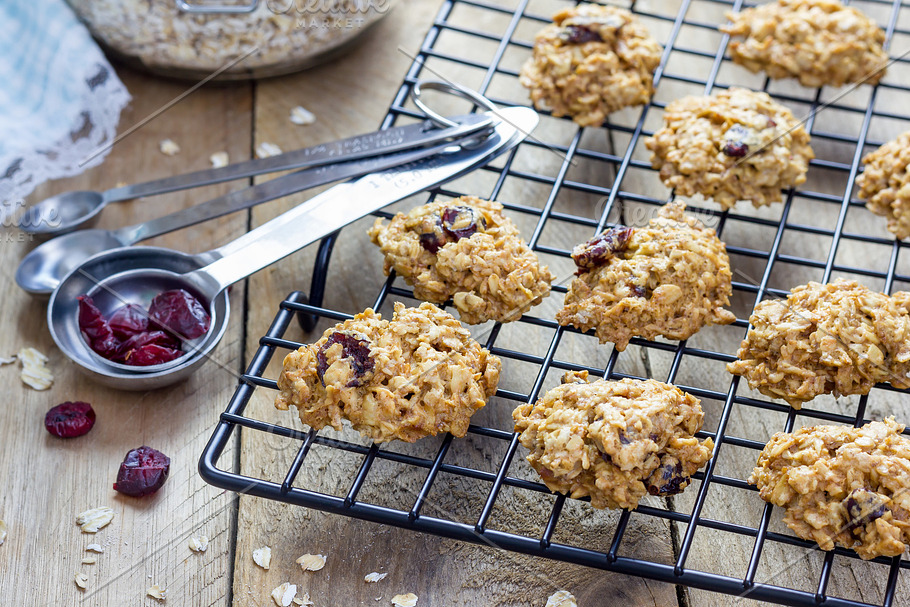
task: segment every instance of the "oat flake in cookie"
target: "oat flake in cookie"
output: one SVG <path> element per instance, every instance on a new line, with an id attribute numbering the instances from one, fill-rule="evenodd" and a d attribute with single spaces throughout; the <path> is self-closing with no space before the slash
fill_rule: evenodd
<path id="1" fill-rule="evenodd" d="M 667 187 L 674 188 L 677 195 L 688 196 L 700 195 L 714 200 L 725 210 L 731 208 L 740 200 L 747 200 L 757 207 L 781 201 L 781 189 L 804 183 L 809 161 L 815 156 L 809 144 L 810 136 L 788 109 L 774 102 L 768 94 L 735 87 L 709 96 L 688 96 L 673 101 L 666 106 L 663 119 L 665 125 L 644 143 L 651 152 L 651 165 L 660 171 L 660 178 Z"/>
<path id="2" fill-rule="evenodd" d="M 887 382 L 899 389 L 910 388 L 910 292 L 897 292 L 891 297 L 871 290 L 855 281 L 839 279 L 828 285 L 813 282 L 793 288 L 786 300 L 770 299 L 757 304 L 750 319 L 750 329 L 737 354 L 740 360 L 729 363 L 727 368 L 731 373 L 744 376 L 752 387 L 768 397 L 785 399 L 794 409 L 821 394 L 832 393 L 836 395 L 867 394 L 876 383 Z"/>
<path id="3" fill-rule="evenodd" d="M 437 202 L 418 207 L 405 214 L 399 213 L 385 226 L 380 218 L 369 231 L 372 241 L 379 246 L 385 257 L 384 269 L 387 274 L 393 269 L 414 287 L 415 298 L 441 304 L 451 298 L 465 323 L 478 324 L 491 319 L 502 322 L 517 320 L 521 315 L 548 295 L 553 277 L 546 266 L 541 266 L 535 253 L 521 240 L 517 227 L 502 213 L 502 204 L 470 196 L 464 196 L 448 202 Z"/>
<path id="4" fill-rule="evenodd" d="M 633 335 L 651 339 L 657 336 L 685 340 L 706 325 L 732 323 L 736 315 L 724 309 L 732 292 L 730 266 L 724 243 L 717 238 L 713 229 L 706 228 L 696 219 L 684 214 L 685 205 L 677 201 L 664 206 L 645 228 L 622 227 L 611 228 L 589 241 L 575 247 L 572 255 L 579 270 L 566 295 L 564 305 L 555 318 L 562 325 L 571 325 L 585 331 L 594 329 L 601 343 L 614 342 L 618 350 L 624 350 Z"/>
<path id="5" fill-rule="evenodd" d="M 587 372 L 566 374 L 561 385 L 549 391 L 534 405 L 524 404 L 514 410 L 515 429 L 522 445 L 530 450 L 527 459 L 550 490 L 577 498 L 589 496 L 594 508 L 619 508 L 634 509 L 644 495 L 668 496 L 679 493 L 689 484 L 690 476 L 710 459 L 713 441 L 709 438 L 702 442 L 693 436 L 702 427 L 703 413 L 698 399 L 670 385 L 653 380 L 587 381 Z"/>
<path id="6" fill-rule="evenodd" d="M 866 201 L 867 208 L 874 213 L 886 217 L 888 230 L 901 239 L 910 238 L 910 172 L 907 167 L 910 163 L 910 130 L 898 136 L 897 139 L 886 143 L 863 158 L 864 170 L 855 181 L 859 189 L 858 196 Z"/>
<path id="7" fill-rule="evenodd" d="M 319 341 L 286 355 L 278 381 L 279 393 L 275 405 L 279 410 L 295 405 L 302 422 L 316 429 L 329 425 L 341 431 L 343 418 L 365 436 L 379 443 L 397 439 L 409 442 L 444 431 L 460 437 L 466 433 L 471 415 L 483 406 L 495 392 L 500 372 L 500 360 L 479 345 L 454 317 L 431 304 L 425 303 L 416 308 L 408 308 L 397 302 L 392 320 L 384 320 L 370 309 L 327 330 Z"/>
<path id="8" fill-rule="evenodd" d="M 802 428 L 792 433 L 776 433 L 763 450 L 749 480 L 759 488 L 761 499 L 786 509 L 784 521 L 801 538 L 817 542 L 821 550 L 832 550 L 836 544 L 855 550 L 863 560 L 883 556 L 891 557 L 901 555 L 910 542 L 910 438 L 900 434 L 904 427 L 892 417 L 880 422 L 873 422 L 859 428 L 840 426 L 819 426 Z"/>
<path id="9" fill-rule="evenodd" d="M 607 115 L 624 107 L 646 104 L 653 93 L 653 72 L 660 63 L 661 47 L 633 14 L 624 9 L 593 4 L 581 4 L 576 7 L 564 9 L 553 16 L 554 23 L 543 28 L 535 37 L 532 58 L 525 63 L 520 74 L 520 83 L 530 90 L 531 99 L 537 109 L 548 110 L 556 117 L 568 115 L 580 126 L 600 125 Z"/>
<path id="10" fill-rule="evenodd" d="M 846 7 L 836 0 L 779 0 L 737 13 L 727 13 L 732 24 L 719 28 L 732 37 L 729 47 L 732 60 L 753 72 L 763 71 L 773 79 L 795 77 L 804 87 L 839 86 L 849 83 L 861 83 L 877 84 L 883 75 L 888 58 L 882 47 L 886 35 L 874 21 L 853 7 Z"/>

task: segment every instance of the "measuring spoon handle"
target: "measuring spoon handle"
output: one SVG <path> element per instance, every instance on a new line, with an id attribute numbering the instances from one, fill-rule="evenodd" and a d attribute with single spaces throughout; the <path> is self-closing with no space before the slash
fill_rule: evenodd
<path id="1" fill-rule="evenodd" d="M 113 231 L 115 237 L 126 246 L 143 240 L 212 219 L 311 188 L 342 180 L 349 179 L 421 159 L 441 152 L 451 144 L 442 144 L 437 146 L 427 147 L 303 170 L 221 196 L 206 202 L 142 223 L 124 227 Z"/>
<path id="2" fill-rule="evenodd" d="M 452 119 L 458 123 L 456 127 L 442 129 L 434 128 L 426 122 L 406 125 L 355 136 L 265 158 L 258 158 L 218 168 L 208 169 L 152 181 L 110 189 L 103 193 L 103 204 L 214 184 L 257 175 L 293 169 L 308 168 L 393 153 L 459 139 L 489 126 L 490 119 L 482 114 L 469 114 Z"/>
<path id="3" fill-rule="evenodd" d="M 396 201 L 449 180 L 484 164 L 497 155 L 516 145 L 537 125 L 537 113 L 527 108 L 516 107 L 500 110 L 497 115 L 501 119 L 492 134 L 476 145 L 463 147 L 378 173 L 369 174 L 353 182 L 341 184 L 317 196 L 211 253 L 220 258 L 205 267 L 184 275 L 206 296 L 212 298 L 228 286 L 343 227 L 357 219 Z"/>

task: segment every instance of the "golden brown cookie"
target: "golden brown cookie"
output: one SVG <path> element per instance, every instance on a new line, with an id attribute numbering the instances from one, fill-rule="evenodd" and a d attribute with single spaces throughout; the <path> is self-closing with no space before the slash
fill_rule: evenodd
<path id="1" fill-rule="evenodd" d="M 796 77 L 806 87 L 834 86 L 860 82 L 876 85 L 883 75 L 888 58 L 882 47 L 886 35 L 874 21 L 853 7 L 846 7 L 836 0 L 779 0 L 756 7 L 746 9 L 739 13 L 728 13 L 731 24 L 719 28 L 734 38 L 729 45 L 732 60 L 753 72 L 764 71 L 771 79 Z"/>
<path id="2" fill-rule="evenodd" d="M 525 403 L 514 410 L 515 430 L 520 433 L 520 443 L 531 451 L 527 459 L 550 490 L 577 498 L 589 496 L 594 508 L 619 508 L 634 509 L 645 494 L 664 496 L 680 493 L 690 482 L 690 476 L 710 459 L 714 441 L 709 438 L 701 442 L 693 436 L 701 427 L 703 415 L 698 399 L 672 386 L 653 380 L 587 381 L 587 372 L 566 374 L 561 385 L 549 391 L 533 405 Z"/>
<path id="3" fill-rule="evenodd" d="M 575 248 L 573 258 L 579 269 L 565 297 L 564 307 L 556 314 L 560 325 L 571 325 L 585 331 L 593 329 L 602 343 L 613 342 L 618 350 L 624 350 L 634 335 L 650 339 L 659 336 L 680 340 L 687 339 L 705 325 L 732 323 L 736 316 L 724 309 L 732 292 L 730 266 L 724 243 L 717 238 L 713 229 L 706 228 L 695 218 L 684 214 L 685 205 L 677 201 L 664 206 L 646 228 L 614 227 Z"/>
<path id="4" fill-rule="evenodd" d="M 286 355 L 278 381 L 279 393 L 274 406 L 284 410 L 294 404 L 302 422 L 316 429 L 329 425 L 340 431 L 343 419 L 349 420 L 353 427 L 377 443 L 397 439 L 409 442 L 442 432 L 463 436 L 467 431 L 471 415 L 483 406 L 495 392 L 501 367 L 500 360 L 479 345 L 452 315 L 427 302 L 413 309 L 396 302 L 392 321 L 384 320 L 370 309 L 327 330 L 319 341 Z"/>
<path id="5" fill-rule="evenodd" d="M 674 188 L 677 195 L 692 196 L 699 194 L 716 202 L 725 210 L 731 208 L 740 200 L 747 200 L 757 207 L 781 201 L 781 189 L 804 183 L 810 159 L 814 158 L 807 132 L 788 109 L 774 102 L 768 94 L 735 87 L 709 96 L 688 96 L 672 101 L 665 109 L 662 128 L 644 141 L 651 153 L 651 165 L 660 171 L 660 177 L 667 187 Z"/>
<path id="6" fill-rule="evenodd" d="M 759 488 L 761 499 L 786 509 L 784 521 L 800 538 L 816 542 L 822 550 L 832 550 L 836 544 L 855 550 L 862 560 L 882 556 L 891 557 L 901 555 L 910 543 L 910 438 L 900 434 L 905 427 L 891 419 L 870 423 L 860 428 L 841 426 L 820 426 L 801 428 L 793 433 L 776 433 L 763 450 L 749 480 Z"/>
<path id="7" fill-rule="evenodd" d="M 910 293 L 900 292 L 891 297 L 871 290 L 855 281 L 839 279 L 827 285 L 813 282 L 793 288 L 786 300 L 772 299 L 759 302 L 750 318 L 751 327 L 740 347 L 737 360 L 726 365 L 729 372 L 746 377 L 751 387 L 770 397 L 784 399 L 795 408 L 821 394 L 832 393 L 836 395 L 867 394 L 876 383 L 887 382 L 898 388 L 910 388 L 910 316 L 908 312 Z"/>
<path id="8" fill-rule="evenodd" d="M 551 24 L 543 28 L 535 37 L 532 58 L 525 63 L 520 74 L 520 83 L 530 90 L 531 99 L 538 109 L 551 111 L 554 116 L 570 116 L 581 126 L 600 125 L 610 113 L 625 107 L 648 103 L 653 93 L 653 72 L 659 64 L 662 49 L 636 17 L 625 9 L 594 4 L 582 4 L 556 13 Z"/>
<path id="9" fill-rule="evenodd" d="M 864 171 L 858 177 L 856 182 L 859 189 L 858 196 L 866 201 L 867 208 L 874 213 L 886 217 L 888 230 L 901 239 L 910 238 L 910 170 L 910 130 L 900 135 L 894 140 L 884 144 L 876 150 L 864 156 L 862 161 L 865 166 Z"/>
<path id="10" fill-rule="evenodd" d="M 517 227 L 502 213 L 502 204 L 470 196 L 463 196 L 449 202 L 437 202 L 417 207 L 406 214 L 398 213 L 387 226 L 378 218 L 368 234 L 385 256 L 384 270 L 386 275 L 393 269 L 414 287 L 414 296 L 419 299 L 440 304 L 451 298 L 463 321 L 469 324 L 477 324 L 490 320 L 505 322 L 515 320 L 549 294 L 552 275 L 546 266 L 541 266 L 535 253 L 521 240 Z"/>

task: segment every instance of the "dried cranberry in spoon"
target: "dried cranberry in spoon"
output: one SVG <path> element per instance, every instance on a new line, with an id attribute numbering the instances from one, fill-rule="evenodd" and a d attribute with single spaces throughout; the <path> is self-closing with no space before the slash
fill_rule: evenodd
<path id="1" fill-rule="evenodd" d="M 208 331 L 211 320 L 203 305 L 193 295 L 182 289 L 162 292 L 152 300 L 149 309 L 149 319 L 152 324 L 158 326 L 182 339 L 194 339 L 203 335 Z"/>
<path id="2" fill-rule="evenodd" d="M 120 466 L 116 481 L 113 486 L 116 491 L 134 497 L 141 497 L 155 493 L 162 486 L 168 477 L 170 461 L 168 457 L 159 451 L 147 446 L 142 446 L 128 452 Z"/>

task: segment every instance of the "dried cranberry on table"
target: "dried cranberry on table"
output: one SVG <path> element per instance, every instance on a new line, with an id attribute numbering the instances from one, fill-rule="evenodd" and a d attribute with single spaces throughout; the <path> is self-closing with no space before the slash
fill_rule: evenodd
<path id="1" fill-rule="evenodd" d="M 123 494 L 135 497 L 141 497 L 155 493 L 165 482 L 169 474 L 170 458 L 159 451 L 147 446 L 142 446 L 128 452 L 120 466 L 113 488 Z"/>
<path id="2" fill-rule="evenodd" d="M 152 300 L 148 311 L 150 323 L 183 339 L 194 339 L 203 335 L 208 331 L 211 319 L 201 302 L 188 292 L 182 289 L 177 289 L 160 293 Z"/>
<path id="3" fill-rule="evenodd" d="M 89 403 L 79 401 L 73 402 L 67 401 L 52 408 L 47 412 L 44 422 L 45 427 L 50 434 L 62 438 L 72 438 L 86 435 L 93 427 L 96 420 L 96 414 Z"/>

